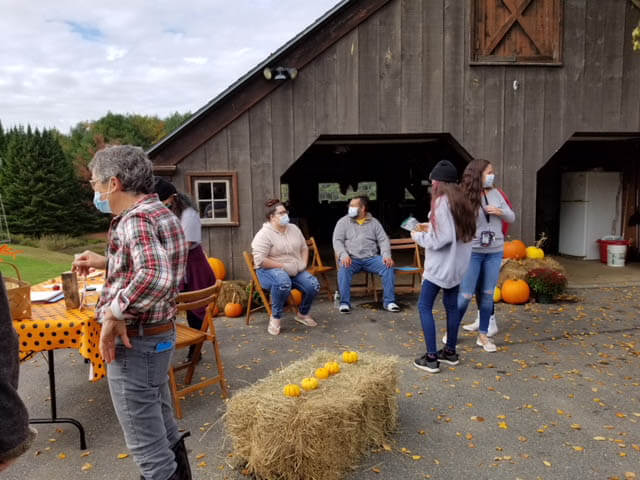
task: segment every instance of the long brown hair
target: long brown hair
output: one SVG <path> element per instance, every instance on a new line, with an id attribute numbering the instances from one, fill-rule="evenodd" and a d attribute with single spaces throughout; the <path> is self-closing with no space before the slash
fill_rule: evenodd
<path id="1" fill-rule="evenodd" d="M 461 184 L 462 189 L 476 211 L 481 207 L 482 195 L 484 191 L 484 188 L 482 180 L 482 175 L 484 171 L 490 164 L 489 160 L 481 159 L 474 159 L 468 164 L 463 173 Z"/>
<path id="2" fill-rule="evenodd" d="M 437 227 L 435 219 L 435 212 L 437 203 L 441 197 L 446 196 L 449 203 L 449 207 L 453 217 L 456 229 L 456 239 L 464 242 L 468 242 L 472 240 L 475 234 L 476 228 L 476 210 L 469 201 L 459 185 L 452 183 L 438 181 L 434 181 L 432 190 L 431 213 L 430 221 L 435 233 L 437 234 Z"/>

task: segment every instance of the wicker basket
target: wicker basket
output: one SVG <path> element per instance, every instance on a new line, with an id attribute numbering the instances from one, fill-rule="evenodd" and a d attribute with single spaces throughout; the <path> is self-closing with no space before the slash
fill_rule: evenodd
<path id="1" fill-rule="evenodd" d="M 30 284 L 22 280 L 20 272 L 16 265 L 8 262 L 1 262 L 4 264 L 10 265 L 16 272 L 18 278 L 6 277 L 3 276 L 7 292 L 12 317 L 13 321 L 31 318 L 31 311 Z M 18 286 L 10 286 L 10 284 L 16 285 Z"/>

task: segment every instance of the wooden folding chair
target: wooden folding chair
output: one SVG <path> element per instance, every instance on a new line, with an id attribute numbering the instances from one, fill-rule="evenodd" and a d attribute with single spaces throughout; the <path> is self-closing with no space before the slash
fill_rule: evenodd
<path id="1" fill-rule="evenodd" d="M 411 284 L 400 284 L 396 283 L 395 288 L 396 292 L 400 291 L 412 293 L 419 293 L 421 289 L 421 282 L 423 273 L 423 269 L 419 246 L 410 238 L 402 238 L 400 239 L 391 239 L 390 242 L 392 251 L 404 250 L 405 251 L 412 251 L 413 255 L 412 263 L 408 265 L 396 265 L 394 268 L 396 276 L 401 275 L 411 275 Z M 418 280 L 416 287 L 416 276 Z"/>
<path id="2" fill-rule="evenodd" d="M 251 276 L 249 287 L 247 307 L 246 323 L 248 326 L 252 312 L 265 309 L 269 317 L 273 314 L 269 297 L 262 287 L 256 273 L 252 254 L 246 251 L 243 251 L 243 255 Z M 262 305 L 252 308 L 253 297 L 255 291 L 257 291 L 262 301 Z M 285 305 L 285 310 L 289 309 L 296 310 L 292 297 L 290 295 L 287 305 Z"/>
<path id="3" fill-rule="evenodd" d="M 316 243 L 314 237 L 311 237 L 305 241 L 308 246 L 311 260 L 307 269 L 308 272 L 315 276 L 319 277 L 321 280 L 321 289 L 326 290 L 329 300 L 332 300 L 332 292 L 327 275 L 327 272 L 335 270 L 335 267 L 324 265 L 320 256 L 318 248 Z"/>
<path id="4" fill-rule="evenodd" d="M 191 311 L 199 308 L 206 307 L 205 317 L 200 330 L 195 329 L 183 324 L 176 324 L 176 350 L 186 348 L 195 345 L 191 360 L 178 366 L 170 366 L 169 372 L 170 386 L 173 398 L 176 418 L 182 419 L 181 399 L 186 395 L 214 384 L 219 383 L 221 387 L 223 398 L 227 397 L 228 393 L 223 364 L 218 345 L 213 318 L 213 314 L 222 285 L 222 281 L 218 279 L 215 285 L 200 290 L 180 293 L 176 299 L 177 311 Z M 211 342 L 213 349 L 213 356 L 216 364 L 218 375 L 195 384 L 192 384 L 193 375 L 197 364 L 201 356 L 201 350 L 205 342 Z M 183 388 L 179 389 L 176 380 L 176 371 L 187 369 Z"/>

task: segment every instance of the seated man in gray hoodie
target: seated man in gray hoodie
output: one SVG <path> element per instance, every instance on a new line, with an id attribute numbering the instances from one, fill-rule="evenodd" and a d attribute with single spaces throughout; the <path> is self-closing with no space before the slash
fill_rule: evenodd
<path id="1" fill-rule="evenodd" d="M 368 196 L 360 196 L 352 199 L 349 204 L 348 214 L 340 219 L 337 223 L 333 234 L 333 247 L 339 263 L 338 278 L 340 297 L 339 312 L 348 314 L 351 310 L 350 292 L 353 275 L 361 271 L 370 272 L 381 276 L 383 287 L 383 307 L 390 312 L 396 312 L 400 310 L 395 301 L 395 273 L 393 269 L 394 262 L 391 257 L 390 241 L 379 221 L 368 212 Z"/>
<path id="2" fill-rule="evenodd" d="M 5 284 L 0 273 L 0 472 L 6 469 L 18 457 L 28 450 L 36 435 L 36 431 L 28 425 L 28 413 L 25 406 L 17 393 L 19 369 L 18 336 L 13 326 Z"/>

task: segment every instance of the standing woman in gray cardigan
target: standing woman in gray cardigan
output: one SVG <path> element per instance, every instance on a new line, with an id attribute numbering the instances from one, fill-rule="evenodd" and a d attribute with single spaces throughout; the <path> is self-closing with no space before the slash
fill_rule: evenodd
<path id="1" fill-rule="evenodd" d="M 469 330 L 479 329 L 476 344 L 488 352 L 496 352 L 496 346 L 489 337 L 497 333 L 497 327 L 493 313 L 493 295 L 498 280 L 504 249 L 504 239 L 501 222 L 513 223 L 515 215 L 498 189 L 494 188 L 495 174 L 492 164 L 488 160 L 476 159 L 468 164 L 463 174 L 461 186 L 477 213 L 476 220 L 476 230 L 472 245 L 472 253 L 469 268 L 461 284 L 458 302 L 461 320 L 475 291 L 479 310 L 479 325 L 475 327 L 475 322 L 462 328 Z M 490 326 L 490 318 L 494 318 Z"/>
<path id="2" fill-rule="evenodd" d="M 468 267 L 471 251 L 471 243 L 475 230 L 475 219 L 474 210 L 457 184 L 458 177 L 456 167 L 448 160 L 441 160 L 433 169 L 429 177 L 432 183 L 431 202 L 431 210 L 429 214 L 429 223 L 420 225 L 420 231 L 414 231 L 411 235 L 414 241 L 425 248 L 425 265 L 421 290 L 418 306 L 427 352 L 414 361 L 414 366 L 431 373 L 439 372 L 439 362 L 456 365 L 460 362 L 456 351 L 457 335 L 460 319 L 457 301 L 459 285 Z M 444 349 L 437 351 L 435 323 L 433 313 L 433 308 L 438 292 L 443 289 L 443 303 L 446 309 L 448 342 Z"/>

